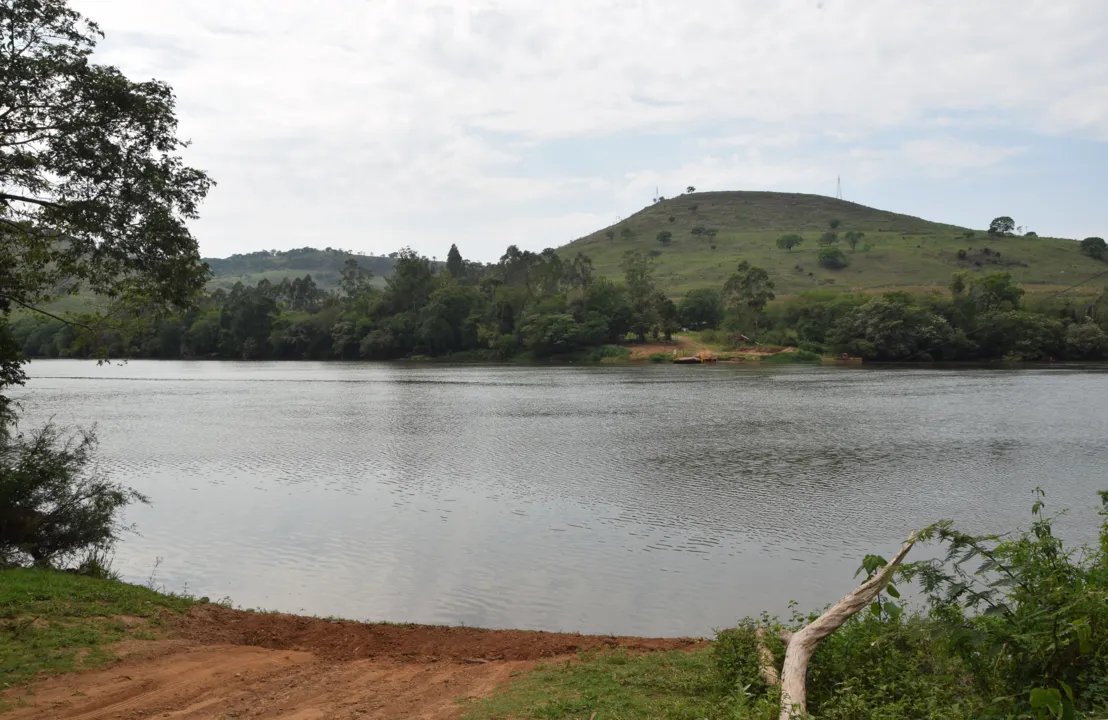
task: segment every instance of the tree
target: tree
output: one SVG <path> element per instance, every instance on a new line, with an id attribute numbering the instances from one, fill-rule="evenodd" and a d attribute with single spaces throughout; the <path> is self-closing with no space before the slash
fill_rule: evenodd
<path id="1" fill-rule="evenodd" d="M 803 239 L 800 235 L 793 233 L 788 234 L 783 234 L 776 239 L 776 246 L 781 249 L 784 249 L 790 252 L 793 248 L 798 246 L 803 243 Z"/>
<path id="2" fill-rule="evenodd" d="M 629 227 L 625 226 L 620 229 L 620 235 L 621 239 L 625 241 L 629 241 L 633 239 L 635 235 L 634 231 Z"/>
<path id="3" fill-rule="evenodd" d="M 127 505 L 136 502 L 147 503 L 147 498 L 135 491 L 109 480 L 97 470 L 94 462 L 95 436 L 88 432 L 66 439 L 56 427 L 48 425 L 26 436 L 0 433 L 0 566 L 15 565 L 58 566 L 68 560 L 79 559 L 82 552 L 103 553 L 109 550 L 125 528 L 119 523 L 118 512 Z"/>
<path id="4" fill-rule="evenodd" d="M 849 260 L 840 248 L 832 246 L 825 246 L 820 249 L 817 261 L 820 266 L 830 269 L 839 269 L 844 268 L 849 265 Z"/>
<path id="5" fill-rule="evenodd" d="M 55 297 L 62 287 L 68 292 L 90 291 L 112 301 L 107 314 L 137 308 L 147 315 L 187 305 L 206 280 L 208 270 L 200 259 L 197 243 L 186 227 L 213 182 L 204 172 L 185 166 L 178 153 L 187 144 L 177 137 L 173 90 L 160 81 L 133 82 L 113 67 L 90 62 L 100 30 L 60 0 L 6 1 L 0 8 L 0 124 L 0 390 L 26 379 L 10 342 L 9 316 L 14 307 L 34 307 Z"/>
<path id="6" fill-rule="evenodd" d="M 887 298 L 875 298 L 852 312 L 836 323 L 830 339 L 836 348 L 851 355 L 874 360 L 904 360 L 926 351 L 935 352 L 952 337 L 952 330 L 946 320 L 924 308 Z"/>
<path id="7" fill-rule="evenodd" d="M 656 291 L 655 300 L 658 326 L 656 326 L 655 337 L 660 332 L 667 343 L 672 341 L 672 334 L 680 329 L 679 322 L 679 312 L 676 304 L 661 291 Z"/>
<path id="8" fill-rule="evenodd" d="M 1020 300 L 1024 294 L 1024 290 L 1016 285 L 1012 280 L 1010 273 L 990 273 L 982 277 L 973 279 L 970 286 L 969 293 L 979 311 L 986 312 L 1002 309 L 1018 309 Z"/>
<path id="9" fill-rule="evenodd" d="M 1104 259 L 1108 258 L 1108 243 L 1103 239 L 1099 237 L 1088 237 L 1080 242 L 1080 251 L 1087 256 L 1097 259 Z"/>
<path id="10" fill-rule="evenodd" d="M 756 332 L 760 317 L 766 305 L 775 298 L 774 290 L 775 285 L 765 270 L 742 261 L 724 285 L 723 297 L 728 306 L 748 310 L 753 316 Z"/>
<path id="11" fill-rule="evenodd" d="M 465 263 L 456 244 L 452 244 L 447 256 L 446 268 L 451 277 L 455 279 L 462 279 L 465 275 Z"/>
<path id="12" fill-rule="evenodd" d="M 693 330 L 700 330 L 717 327 L 722 318 L 722 302 L 720 293 L 714 289 L 706 288 L 701 288 L 689 292 L 681 301 L 679 307 L 680 322 L 686 327 Z"/>
<path id="13" fill-rule="evenodd" d="M 667 246 L 671 243 L 673 237 L 672 232 L 667 230 L 664 230 L 657 233 L 656 238 L 662 245 Z"/>
<path id="14" fill-rule="evenodd" d="M 651 259 L 635 249 L 624 254 L 623 263 L 624 275 L 632 312 L 631 326 L 641 342 L 645 341 L 648 331 L 657 324 L 657 310 L 656 293 L 653 275 L 653 263 Z"/>
<path id="15" fill-rule="evenodd" d="M 818 240 L 819 245 L 824 246 L 832 245 L 838 243 L 839 239 L 837 233 L 829 231 L 822 234 Z"/>
<path id="16" fill-rule="evenodd" d="M 837 230 L 841 224 L 841 220 L 837 219 L 838 218 L 834 218 L 829 221 L 829 226 L 832 231 Z"/>
<path id="17" fill-rule="evenodd" d="M 609 241 L 614 241 L 616 234 L 613 229 L 609 229 L 605 231 L 605 235 Z"/>
<path id="18" fill-rule="evenodd" d="M 686 192 L 691 194 L 692 193 L 696 192 L 696 188 L 695 187 L 691 185 L 687 187 Z"/>
<path id="19" fill-rule="evenodd" d="M 851 231 L 847 231 L 844 235 L 845 240 L 853 253 L 859 243 L 864 237 L 865 233 L 853 230 Z"/>
<path id="20" fill-rule="evenodd" d="M 371 283 L 374 274 L 369 270 L 360 266 L 356 259 L 349 258 L 344 261 L 340 274 L 339 288 L 344 299 L 350 303 L 356 302 L 370 294 L 373 289 Z"/>
<path id="21" fill-rule="evenodd" d="M 990 224 L 988 231 L 989 236 L 1009 236 L 1015 231 L 1015 222 L 1011 217 L 1005 216 L 1001 216 L 994 219 Z"/>

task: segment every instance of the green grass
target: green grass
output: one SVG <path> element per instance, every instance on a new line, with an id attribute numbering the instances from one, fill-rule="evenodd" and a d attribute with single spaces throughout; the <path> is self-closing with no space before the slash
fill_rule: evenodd
<path id="1" fill-rule="evenodd" d="M 543 666 L 510 682 L 501 693 L 477 702 L 465 715 L 466 720 L 504 720 L 522 718 L 541 720 L 563 719 L 588 720 L 596 713 L 596 720 L 633 720 L 663 718 L 678 720 L 703 720 L 732 717 L 733 701 L 721 686 L 708 649 L 690 652 L 675 651 L 634 655 L 611 653 L 586 655 L 579 660 Z"/>
<path id="2" fill-rule="evenodd" d="M 24 569 L 0 570 L 0 690 L 23 683 L 41 674 L 52 674 L 96 666 L 114 658 L 110 645 L 126 638 L 153 639 L 162 632 L 162 612 L 182 613 L 194 602 L 190 599 L 160 594 L 149 589 L 116 581 L 95 579 L 56 571 Z"/>
<path id="3" fill-rule="evenodd" d="M 945 288 L 953 272 L 963 269 L 976 273 L 1007 271 L 1030 292 L 1058 289 L 1108 268 L 1105 263 L 1080 254 L 1078 243 L 1071 240 L 1044 238 L 991 238 L 979 230 L 972 239 L 963 237 L 964 229 L 819 196 L 779 193 L 721 192 L 688 194 L 654 204 L 614 226 L 597 231 L 562 248 L 565 253 L 583 252 L 591 258 L 598 274 L 615 278 L 623 276 L 620 264 L 625 252 L 631 248 L 658 253 L 654 261 L 658 286 L 676 298 L 698 287 L 720 288 L 742 259 L 767 270 L 777 285 L 778 294 L 791 294 L 819 288 L 846 291 L 898 288 L 909 290 Z M 840 220 L 839 236 L 853 229 L 866 235 L 853 253 L 842 240 L 839 244 L 850 260 L 850 266 L 837 271 L 817 266 L 818 238 L 833 217 Z M 801 234 L 806 242 L 791 252 L 776 248 L 775 238 L 790 231 Z M 674 240 L 666 247 L 655 239 L 660 230 L 670 230 Z M 698 226 L 719 230 L 714 238 L 691 233 Z M 1000 257 L 978 255 L 984 247 L 1001 252 Z M 971 250 L 966 260 L 956 257 L 959 249 Z M 634 234 L 629 238 L 621 234 L 625 227 Z M 605 231 L 616 233 L 610 240 Z"/>

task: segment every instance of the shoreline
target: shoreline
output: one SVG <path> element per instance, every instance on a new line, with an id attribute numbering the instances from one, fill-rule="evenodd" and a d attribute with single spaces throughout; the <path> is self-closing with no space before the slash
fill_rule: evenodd
<path id="1" fill-rule="evenodd" d="M 14 639 L 14 673 L 0 679 L 0 714 L 14 720 L 81 717 L 85 720 L 170 715 L 189 718 L 256 716 L 367 717 L 460 717 L 468 703 L 495 694 L 515 678 L 547 665 L 618 653 L 634 656 L 701 651 L 710 645 L 704 638 L 655 638 L 391 623 L 370 623 L 231 608 L 196 599 L 163 594 L 140 586 L 55 571 L 0 569 L 0 591 L 15 620 L 31 634 Z M 35 632 L 52 633 L 61 628 L 73 633 L 51 649 L 35 639 Z"/>

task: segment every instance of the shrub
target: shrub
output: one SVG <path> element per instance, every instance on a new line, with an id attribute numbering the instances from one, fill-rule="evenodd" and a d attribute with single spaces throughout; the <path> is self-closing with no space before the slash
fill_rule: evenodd
<path id="1" fill-rule="evenodd" d="M 651 353 L 647 358 L 648 361 L 654 363 L 660 363 L 672 361 L 672 354 L 664 352 Z"/>
<path id="2" fill-rule="evenodd" d="M 936 558 L 903 565 L 896 573 L 897 581 L 916 581 L 925 604 L 908 612 L 893 600 L 900 595 L 890 586 L 874 602 L 821 642 L 810 661 L 807 678 L 808 710 L 813 717 L 835 720 L 870 718 L 881 720 L 968 720 L 972 718 L 1100 718 L 1108 708 L 1108 494 L 1100 492 L 1102 522 L 1097 545 L 1086 548 L 1067 547 L 1054 532 L 1055 517 L 1045 516 L 1041 490 L 1037 492 L 1030 528 L 1003 535 L 969 535 L 942 521 L 918 533 L 920 542 L 933 542 L 946 549 Z M 781 622 L 766 617 L 744 620 L 736 629 L 719 632 L 712 654 L 718 680 L 750 695 L 747 707 L 776 698 L 776 688 L 767 688 L 758 666 L 758 627 L 768 628 L 766 645 L 781 667 L 782 647 L 776 637 Z M 886 560 L 868 555 L 861 570 L 871 573 Z M 795 630 L 816 617 L 795 615 L 787 625 Z"/>
<path id="3" fill-rule="evenodd" d="M 849 261 L 846 255 L 840 248 L 831 246 L 825 246 L 820 249 L 818 256 L 818 264 L 824 268 L 833 269 L 840 269 L 849 266 Z"/>
<path id="4" fill-rule="evenodd" d="M 97 443 L 94 433 L 88 430 L 66 438 L 55 425 L 48 425 L 28 435 L 0 433 L 0 565 L 29 565 L 59 567 L 84 555 L 84 564 L 104 566 L 103 559 L 126 528 L 120 523 L 119 512 L 134 502 L 148 503 L 148 499 L 136 491 L 109 480 L 94 467 L 94 453 Z"/>
<path id="5" fill-rule="evenodd" d="M 963 260 L 967 258 L 968 254 L 967 249 L 959 249 L 957 252 L 957 259 Z"/>
<path id="6" fill-rule="evenodd" d="M 657 233 L 656 238 L 660 243 L 664 245 L 668 245 L 671 243 L 673 236 L 672 231 L 664 230 Z"/>

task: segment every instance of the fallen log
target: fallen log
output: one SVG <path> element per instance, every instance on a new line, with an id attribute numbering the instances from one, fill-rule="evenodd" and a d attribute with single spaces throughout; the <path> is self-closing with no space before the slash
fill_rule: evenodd
<path id="1" fill-rule="evenodd" d="M 763 678 L 770 687 L 780 686 L 781 691 L 781 709 L 779 720 L 793 720 L 807 713 L 806 678 L 809 663 L 819 643 L 865 607 L 883 590 L 890 580 L 894 571 L 911 549 L 916 541 L 916 534 L 912 533 L 908 540 L 894 557 L 881 569 L 811 623 L 794 633 L 782 629 L 780 636 L 786 647 L 785 657 L 780 674 L 776 669 L 773 655 L 764 641 L 769 630 L 760 627 L 755 633 L 758 643 L 758 653 Z"/>

